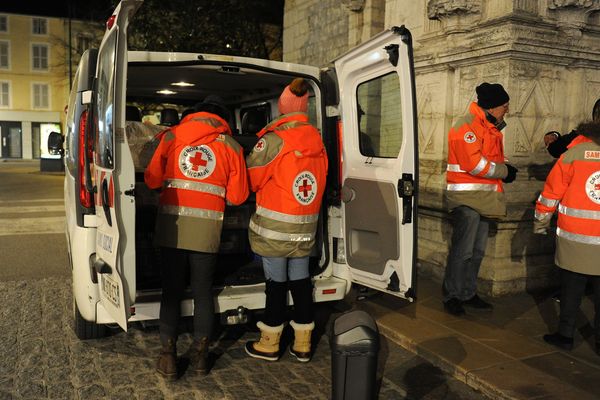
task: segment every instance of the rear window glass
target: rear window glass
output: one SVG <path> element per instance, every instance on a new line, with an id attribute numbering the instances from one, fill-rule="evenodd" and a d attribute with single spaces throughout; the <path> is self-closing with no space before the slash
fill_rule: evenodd
<path id="1" fill-rule="evenodd" d="M 115 60 L 118 30 L 116 28 L 106 40 L 99 52 L 98 57 L 96 113 L 95 118 L 97 118 L 96 155 L 96 164 L 102 167 L 111 169 L 113 168 L 114 140 L 114 102 L 115 80 Z"/>

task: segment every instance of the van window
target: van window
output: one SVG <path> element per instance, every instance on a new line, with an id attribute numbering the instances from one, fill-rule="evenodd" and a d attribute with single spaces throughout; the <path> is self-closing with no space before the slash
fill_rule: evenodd
<path id="1" fill-rule="evenodd" d="M 80 71 L 78 69 L 73 80 L 73 81 L 67 108 L 66 125 L 66 137 L 65 144 L 66 164 L 68 169 L 71 173 L 74 177 L 78 160 L 79 138 L 79 122 L 75 122 L 77 92 Z"/>
<path id="2" fill-rule="evenodd" d="M 97 87 L 97 95 L 95 111 L 97 122 L 97 131 L 95 147 L 96 153 L 96 164 L 102 167 L 112 169 L 113 163 L 114 113 L 115 67 L 118 29 L 115 29 L 105 41 L 98 54 Z"/>
<path id="3" fill-rule="evenodd" d="M 361 83 L 357 88 L 357 101 L 360 151 L 362 155 L 370 157 L 391 158 L 396 158 L 399 153 L 402 142 L 402 106 L 401 102 L 399 78 L 396 73 L 392 73 Z"/>

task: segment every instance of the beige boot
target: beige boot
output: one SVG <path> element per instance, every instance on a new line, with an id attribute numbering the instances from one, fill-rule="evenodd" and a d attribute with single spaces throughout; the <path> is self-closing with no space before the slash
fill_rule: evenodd
<path id="1" fill-rule="evenodd" d="M 157 372 L 167 378 L 172 379 L 176 379 L 177 375 L 176 345 L 175 339 L 171 338 L 162 343 L 162 347 L 159 359 L 158 359 L 156 368 Z"/>
<path id="2" fill-rule="evenodd" d="M 187 356 L 189 360 L 189 365 L 188 369 L 205 375 L 209 373 L 208 356 L 208 337 L 203 337 L 199 339 L 194 339 L 187 353 Z"/>
<path id="3" fill-rule="evenodd" d="M 315 326 L 313 322 L 306 324 L 299 324 L 291 320 L 290 324 L 294 330 L 294 342 L 290 349 L 290 354 L 294 355 L 298 360 L 302 362 L 306 362 L 310 361 L 311 357 L 311 336 Z"/>
<path id="4" fill-rule="evenodd" d="M 261 337 L 259 341 L 248 341 L 246 344 L 245 349 L 248 355 L 252 357 L 272 361 L 277 361 L 280 356 L 279 344 L 284 325 L 282 324 L 278 326 L 272 327 L 263 323 L 264 322 L 258 321 L 257 326 L 261 331 Z"/>

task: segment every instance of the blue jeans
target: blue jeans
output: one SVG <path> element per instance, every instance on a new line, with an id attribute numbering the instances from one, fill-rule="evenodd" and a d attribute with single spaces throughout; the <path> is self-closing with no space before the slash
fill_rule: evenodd
<path id="1" fill-rule="evenodd" d="M 265 276 L 266 280 L 272 280 L 276 282 L 283 282 L 301 280 L 309 277 L 309 256 L 304 257 L 293 258 L 279 257 L 262 257 Z"/>
<path id="2" fill-rule="evenodd" d="M 444 291 L 444 302 L 454 298 L 464 301 L 473 297 L 477 292 L 477 278 L 482 260 L 484 256 L 488 237 L 490 221 L 482 217 L 478 212 L 467 206 L 459 206 L 452 210 L 451 215 L 453 230 L 449 255 L 443 283 Z"/>

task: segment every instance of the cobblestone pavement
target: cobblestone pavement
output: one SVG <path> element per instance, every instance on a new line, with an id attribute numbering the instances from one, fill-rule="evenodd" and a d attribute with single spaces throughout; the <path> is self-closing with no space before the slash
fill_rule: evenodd
<path id="1" fill-rule="evenodd" d="M 169 382 L 157 376 L 154 371 L 155 358 L 160 347 L 157 328 L 134 324 L 128 333 L 115 329 L 113 334 L 99 340 L 79 341 L 71 329 L 71 289 L 68 279 L 53 277 L 39 280 L 0 282 L 0 400 L 9 399 L 197 399 L 328 399 L 331 395 L 331 358 L 327 335 L 323 335 L 317 345 L 313 360 L 308 364 L 299 363 L 286 353 L 279 362 L 271 363 L 249 358 L 242 347 L 247 340 L 258 336 L 257 331 L 248 331 L 246 327 L 229 327 L 223 330 L 218 341 L 210 349 L 216 359 L 211 373 L 204 377 L 185 373 L 177 382 Z M 380 384 L 379 399 L 423 398 L 432 399 L 480 399 L 481 395 L 459 382 L 447 377 L 438 369 L 383 338 L 379 356 Z M 179 355 L 184 352 L 191 340 L 189 334 L 183 333 L 178 344 Z"/>

